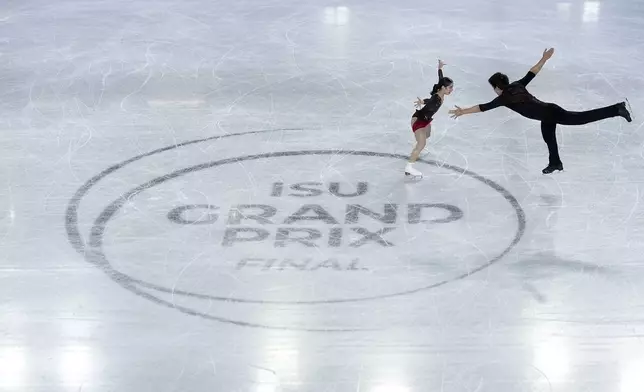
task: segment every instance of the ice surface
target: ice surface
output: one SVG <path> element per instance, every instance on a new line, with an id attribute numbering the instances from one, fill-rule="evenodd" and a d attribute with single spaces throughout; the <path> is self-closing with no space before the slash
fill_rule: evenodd
<path id="1" fill-rule="evenodd" d="M 642 118 L 644 5 L 637 1 L 371 1 L 122 1 L 7 1 L 0 5 L 0 163 L 0 391 L 425 392 L 644 392 L 644 209 L 641 205 L 644 173 Z M 519 79 L 550 45 L 557 53 L 529 87 L 537 96 L 572 110 L 588 109 L 630 99 L 636 120 L 611 119 L 580 127 L 559 127 L 558 138 L 566 171 L 543 177 L 548 154 L 537 123 L 502 109 L 452 120 L 447 109 L 487 102 L 495 96 L 485 80 L 497 70 Z M 401 173 L 414 142 L 409 123 L 416 96 L 426 96 L 436 79 L 437 58 L 446 61 L 445 74 L 455 80 L 455 90 L 436 117 L 424 162 L 417 165 L 426 178 L 413 183 Z"/>

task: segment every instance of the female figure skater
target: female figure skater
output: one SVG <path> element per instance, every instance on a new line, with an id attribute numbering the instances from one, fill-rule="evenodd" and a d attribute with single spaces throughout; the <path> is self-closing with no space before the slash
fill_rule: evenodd
<path id="1" fill-rule="evenodd" d="M 526 87 L 539 72 L 547 61 L 552 57 L 555 49 L 551 48 L 544 51 L 541 59 L 528 72 L 521 80 L 510 83 L 507 75 L 498 72 L 491 76 L 488 81 L 498 96 L 492 101 L 465 109 L 458 107 L 449 111 L 453 118 L 468 114 L 483 112 L 502 106 L 506 107 L 527 118 L 540 121 L 542 136 L 549 150 L 549 164 L 542 170 L 542 174 L 550 174 L 556 170 L 563 171 L 563 165 L 559 156 L 556 138 L 556 124 L 567 125 L 582 125 L 613 117 L 622 117 L 631 123 L 632 118 L 624 102 L 601 108 L 579 112 L 568 111 L 556 104 L 542 102 L 527 91 Z"/>
<path id="2" fill-rule="evenodd" d="M 438 83 L 434 85 L 431 93 L 431 97 L 421 100 L 419 97 L 415 104 L 417 109 L 413 115 L 411 121 L 411 126 L 415 137 L 416 143 L 409 160 L 405 168 L 405 175 L 415 177 L 422 177 L 422 173 L 414 168 L 413 165 L 417 160 L 426 143 L 431 134 L 431 124 L 433 115 L 439 110 L 443 103 L 445 96 L 450 94 L 453 90 L 453 80 L 443 76 L 442 68 L 446 64 L 441 60 L 438 61 Z"/>

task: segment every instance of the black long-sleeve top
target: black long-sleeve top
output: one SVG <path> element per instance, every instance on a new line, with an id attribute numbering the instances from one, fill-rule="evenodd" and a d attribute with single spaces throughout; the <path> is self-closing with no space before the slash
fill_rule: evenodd
<path id="1" fill-rule="evenodd" d="M 416 110 L 413 116 L 421 120 L 427 121 L 431 121 L 433 117 L 443 104 L 442 99 L 436 94 L 432 94 L 432 96 L 423 100 L 424 106 L 420 109 Z M 438 69 L 439 82 L 444 78 L 443 74 L 442 69 Z"/>
<path id="2" fill-rule="evenodd" d="M 504 106 L 526 117 L 531 119 L 543 121 L 549 118 L 551 110 L 551 105 L 541 101 L 532 95 L 526 88 L 529 83 L 533 80 L 536 75 L 530 70 L 524 77 L 512 83 L 503 90 L 502 94 L 497 97 L 493 100 L 487 103 L 478 105 L 481 112 L 485 112 L 501 106 Z"/>

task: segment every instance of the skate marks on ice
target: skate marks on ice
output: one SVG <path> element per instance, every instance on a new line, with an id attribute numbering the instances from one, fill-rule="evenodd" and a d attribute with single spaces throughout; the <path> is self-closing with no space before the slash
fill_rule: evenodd
<path id="1" fill-rule="evenodd" d="M 620 267 L 610 266 L 581 260 L 579 254 L 571 258 L 564 255 L 564 250 L 558 248 L 556 243 L 557 233 L 554 229 L 558 227 L 558 220 L 560 211 L 564 204 L 564 197 L 556 179 L 549 177 L 542 177 L 538 180 L 529 183 L 525 178 L 517 174 L 511 174 L 506 177 L 512 190 L 524 208 L 527 218 L 530 223 L 525 230 L 524 240 L 516 249 L 511 258 L 504 263 L 505 270 L 509 275 L 509 286 L 519 286 L 532 296 L 538 303 L 545 304 L 549 302 L 550 293 L 547 288 L 557 279 L 569 279 L 576 275 L 580 279 L 599 279 L 619 281 L 628 273 Z"/>
<path id="2" fill-rule="evenodd" d="M 428 196 L 428 192 L 391 198 L 391 181 L 403 184 L 398 176 L 390 181 L 364 164 L 365 159 L 377 161 L 379 165 L 400 165 L 407 156 L 379 152 L 330 149 L 283 151 L 227 157 L 174 170 L 163 176 L 140 181 L 141 185 L 119 191 L 98 215 L 81 225 L 81 203 L 94 189 L 102 188 L 129 166 L 173 150 L 227 139 L 286 130 L 267 130 L 240 134 L 230 134 L 186 142 L 155 150 L 114 165 L 92 178 L 78 190 L 68 205 L 66 225 L 70 243 L 92 264 L 104 271 L 113 281 L 134 294 L 160 305 L 206 319 L 248 327 L 329 332 L 365 329 L 358 320 L 350 327 L 340 325 L 312 326 L 303 321 L 295 325 L 271 325 L 216 315 L 214 302 L 228 309 L 231 305 L 298 307 L 325 306 L 398 298 L 422 292 L 464 279 L 499 261 L 518 244 L 525 230 L 525 215 L 518 201 L 502 186 L 471 171 L 435 161 L 418 160 L 433 173 L 431 181 L 459 180 L 450 182 L 477 192 L 493 208 L 504 212 L 490 217 L 470 209 L 469 200 L 463 202 L 451 196 L 465 192 L 455 189 Z M 473 248 L 447 272 L 428 274 L 425 269 L 432 264 L 453 262 L 455 248 L 465 244 Z M 442 237 L 409 239 L 406 232 L 414 226 L 427 230 L 439 226 Z M 130 254 L 132 248 L 121 245 L 133 230 L 139 234 L 136 245 L 150 251 L 142 256 Z M 320 272 L 313 281 L 306 284 L 296 276 L 304 271 Z M 239 179 L 251 175 L 254 188 L 244 193 Z M 176 258 L 177 264 L 164 264 L 163 271 L 154 271 L 160 259 Z M 339 177 L 332 178 L 329 161 L 341 166 Z M 181 181 L 186 183 L 179 206 L 175 195 Z M 486 242 L 479 239 L 492 233 L 503 241 Z M 83 240 L 80 226 L 89 228 L 87 240 Z M 226 177 L 226 181 L 213 181 L 212 173 Z M 440 241 L 449 251 L 432 246 Z M 209 178 L 207 182 L 195 181 L 197 176 Z M 296 161 L 306 169 L 294 169 Z M 427 187 L 437 187 L 426 178 Z M 108 229 L 117 225 L 125 230 Z"/>

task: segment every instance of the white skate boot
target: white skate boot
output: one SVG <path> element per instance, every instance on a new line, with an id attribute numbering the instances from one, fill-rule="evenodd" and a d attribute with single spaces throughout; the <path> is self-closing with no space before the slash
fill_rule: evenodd
<path id="1" fill-rule="evenodd" d="M 415 179 L 424 177 L 423 176 L 423 174 L 419 171 L 414 168 L 412 163 L 407 163 L 406 167 L 405 168 L 405 175 L 407 176 Z"/>

